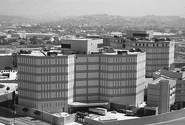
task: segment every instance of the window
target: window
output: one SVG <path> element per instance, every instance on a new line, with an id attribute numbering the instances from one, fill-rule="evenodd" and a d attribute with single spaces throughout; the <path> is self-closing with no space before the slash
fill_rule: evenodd
<path id="1" fill-rule="evenodd" d="M 97 44 L 97 48 L 99 48 L 103 47 L 103 46 L 102 42 L 101 44 Z"/>
<path id="2" fill-rule="evenodd" d="M 61 47 L 64 48 L 71 48 L 71 44 L 61 44 Z"/>
<path id="3" fill-rule="evenodd" d="M 149 37 L 149 34 L 145 34 L 137 33 L 133 33 L 133 36 L 137 36 L 144 37 Z"/>

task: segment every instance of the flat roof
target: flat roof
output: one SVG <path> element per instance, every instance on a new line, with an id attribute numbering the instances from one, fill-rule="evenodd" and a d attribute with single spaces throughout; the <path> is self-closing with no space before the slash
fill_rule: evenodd
<path id="1" fill-rule="evenodd" d="M 73 102 L 69 104 L 69 106 L 74 107 L 86 107 L 95 106 L 99 106 L 108 105 L 108 102 L 91 102 L 87 103 L 81 102 Z"/>
<path id="2" fill-rule="evenodd" d="M 19 54 L 21 55 L 34 56 L 46 56 L 44 54 L 48 55 L 47 54 L 47 52 L 40 53 L 42 52 L 39 51 L 32 51 L 31 54 Z M 63 54 L 59 54 L 56 56 L 65 56 Z M 49 52 L 53 52 L 55 51 L 51 51 Z M 46 57 L 48 57 L 47 55 Z"/>
<path id="3" fill-rule="evenodd" d="M 0 56 L 11 56 L 13 54 L 11 53 L 0 53 Z"/>

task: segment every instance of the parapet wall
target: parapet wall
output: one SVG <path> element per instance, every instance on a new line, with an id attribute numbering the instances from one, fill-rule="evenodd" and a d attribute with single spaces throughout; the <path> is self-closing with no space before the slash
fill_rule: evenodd
<path id="1" fill-rule="evenodd" d="M 85 118 L 85 122 L 89 125 L 144 125 L 148 124 L 157 123 L 173 120 L 185 117 L 185 109 L 181 109 L 183 110 L 180 110 L 168 113 L 152 116 L 144 117 L 135 119 L 125 120 L 114 121 L 104 122 L 97 121 L 87 118 Z"/>

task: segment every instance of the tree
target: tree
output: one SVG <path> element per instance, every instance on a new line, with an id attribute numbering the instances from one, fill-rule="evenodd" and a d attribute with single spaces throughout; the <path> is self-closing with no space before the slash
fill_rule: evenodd
<path id="1" fill-rule="evenodd" d="M 10 89 L 10 87 L 7 87 L 6 90 L 9 91 Z"/>
<path id="2" fill-rule="evenodd" d="M 44 40 L 50 40 L 50 38 L 51 37 L 47 36 L 42 39 Z"/>
<path id="3" fill-rule="evenodd" d="M 33 44 L 37 44 L 37 36 L 32 36 L 34 37 L 30 38 L 31 43 Z"/>
<path id="4" fill-rule="evenodd" d="M 34 113 L 36 115 L 40 115 L 41 112 L 37 110 L 35 110 Z"/>
<path id="5" fill-rule="evenodd" d="M 24 107 L 22 110 L 25 112 L 29 111 L 28 110 L 28 108 Z"/>

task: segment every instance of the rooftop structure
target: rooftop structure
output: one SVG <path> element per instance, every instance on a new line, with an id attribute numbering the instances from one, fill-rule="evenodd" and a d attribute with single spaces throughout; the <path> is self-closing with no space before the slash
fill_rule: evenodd
<path id="1" fill-rule="evenodd" d="M 127 30 L 126 33 L 126 37 L 129 38 L 140 38 L 144 39 L 149 38 L 147 39 L 153 38 L 153 31 L 141 31 L 131 30 Z"/>
<path id="2" fill-rule="evenodd" d="M 62 39 L 61 42 L 61 47 L 64 49 L 69 49 L 77 51 L 82 54 L 91 54 L 91 52 L 97 51 L 101 48 L 103 47 L 103 40 L 101 39 L 90 39 L 74 38 L 69 38 L 67 39 Z"/>

